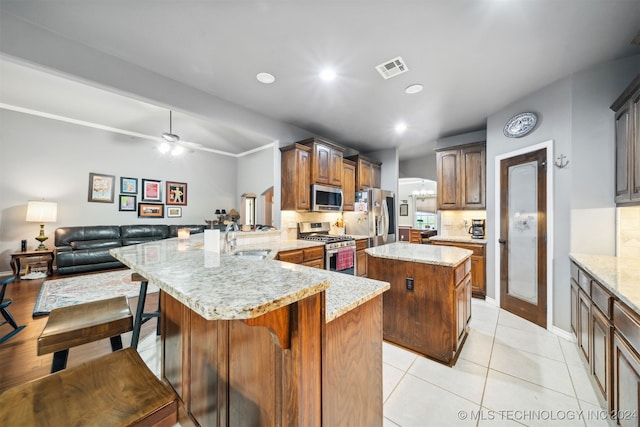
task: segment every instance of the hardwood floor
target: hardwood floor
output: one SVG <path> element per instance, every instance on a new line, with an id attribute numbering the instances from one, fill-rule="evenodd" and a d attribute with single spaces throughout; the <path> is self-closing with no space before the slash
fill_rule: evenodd
<path id="1" fill-rule="evenodd" d="M 43 279 L 39 280 L 18 280 L 8 285 L 5 297 L 14 300 L 8 309 L 15 319 L 18 325 L 27 325 L 24 329 L 16 335 L 0 345 L 0 393 L 10 387 L 36 379 L 49 374 L 53 355 L 37 356 L 37 339 L 46 324 L 47 316 L 32 317 L 33 310 Z M 74 366 L 92 358 L 111 352 L 110 341 L 107 339 L 92 343 L 70 349 L 67 366 Z M 147 335 L 155 333 L 158 320 L 152 319 L 144 324 L 141 331 L 141 339 Z M 145 306 L 145 312 L 156 310 L 158 302 L 158 292 L 147 296 Z M 0 325 L 0 337 L 12 330 L 10 324 Z M 123 334 L 123 346 L 130 346 L 131 333 Z M 137 298 L 133 298 L 129 300 L 131 311 L 135 314 L 137 303 Z"/>

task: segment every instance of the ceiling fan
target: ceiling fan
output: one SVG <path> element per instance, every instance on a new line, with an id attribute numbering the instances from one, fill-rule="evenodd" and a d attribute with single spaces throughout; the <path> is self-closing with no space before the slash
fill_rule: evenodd
<path id="1" fill-rule="evenodd" d="M 184 152 L 184 148 L 177 143 L 181 140 L 180 139 L 179 135 L 172 133 L 172 112 L 170 109 L 170 127 L 169 132 L 165 132 L 161 135 L 165 142 L 160 145 L 159 150 L 162 154 L 169 152 L 173 155 L 179 155 Z"/>

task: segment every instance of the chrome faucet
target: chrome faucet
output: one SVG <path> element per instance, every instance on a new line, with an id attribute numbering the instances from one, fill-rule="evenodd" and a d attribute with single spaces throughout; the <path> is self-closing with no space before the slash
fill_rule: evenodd
<path id="1" fill-rule="evenodd" d="M 236 232 L 240 231 L 236 221 L 230 221 L 227 225 L 225 233 L 225 238 L 226 250 L 228 253 L 232 253 L 235 251 L 237 240 L 236 242 L 237 237 Z"/>

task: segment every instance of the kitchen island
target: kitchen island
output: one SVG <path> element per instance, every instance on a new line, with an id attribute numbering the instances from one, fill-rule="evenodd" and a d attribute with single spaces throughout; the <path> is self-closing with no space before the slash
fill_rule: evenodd
<path id="1" fill-rule="evenodd" d="M 383 323 L 384 339 L 424 355 L 430 358 L 450 366 L 454 365 L 468 333 L 468 323 L 471 317 L 471 259 L 472 251 L 449 246 L 417 245 L 404 242 L 399 242 L 366 249 L 370 278 L 389 282 L 392 288 L 383 295 Z"/>
<path id="2" fill-rule="evenodd" d="M 295 425 L 316 426 L 363 420 L 368 425 L 382 425 L 382 294 L 390 286 L 386 283 L 272 260 L 279 250 L 310 245 L 303 241 L 259 242 L 260 249 L 271 249 L 268 259 L 258 261 L 203 250 L 203 235 L 194 235 L 188 240 L 169 239 L 113 249 L 110 254 L 161 289 L 162 376 L 174 389 L 180 398 L 181 421 L 189 419 L 199 425 Z M 237 249 L 250 249 L 251 244 Z"/>

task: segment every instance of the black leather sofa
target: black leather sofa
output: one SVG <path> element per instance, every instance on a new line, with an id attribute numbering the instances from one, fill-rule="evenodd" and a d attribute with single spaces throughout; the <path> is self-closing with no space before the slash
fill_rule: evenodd
<path id="1" fill-rule="evenodd" d="M 56 262 L 58 274 L 70 274 L 125 267 L 109 254 L 109 249 L 117 247 L 148 242 L 177 236 L 178 229 L 189 228 L 191 234 L 204 232 L 206 225 L 138 225 L 104 226 L 95 226 L 61 227 L 55 230 Z"/>

